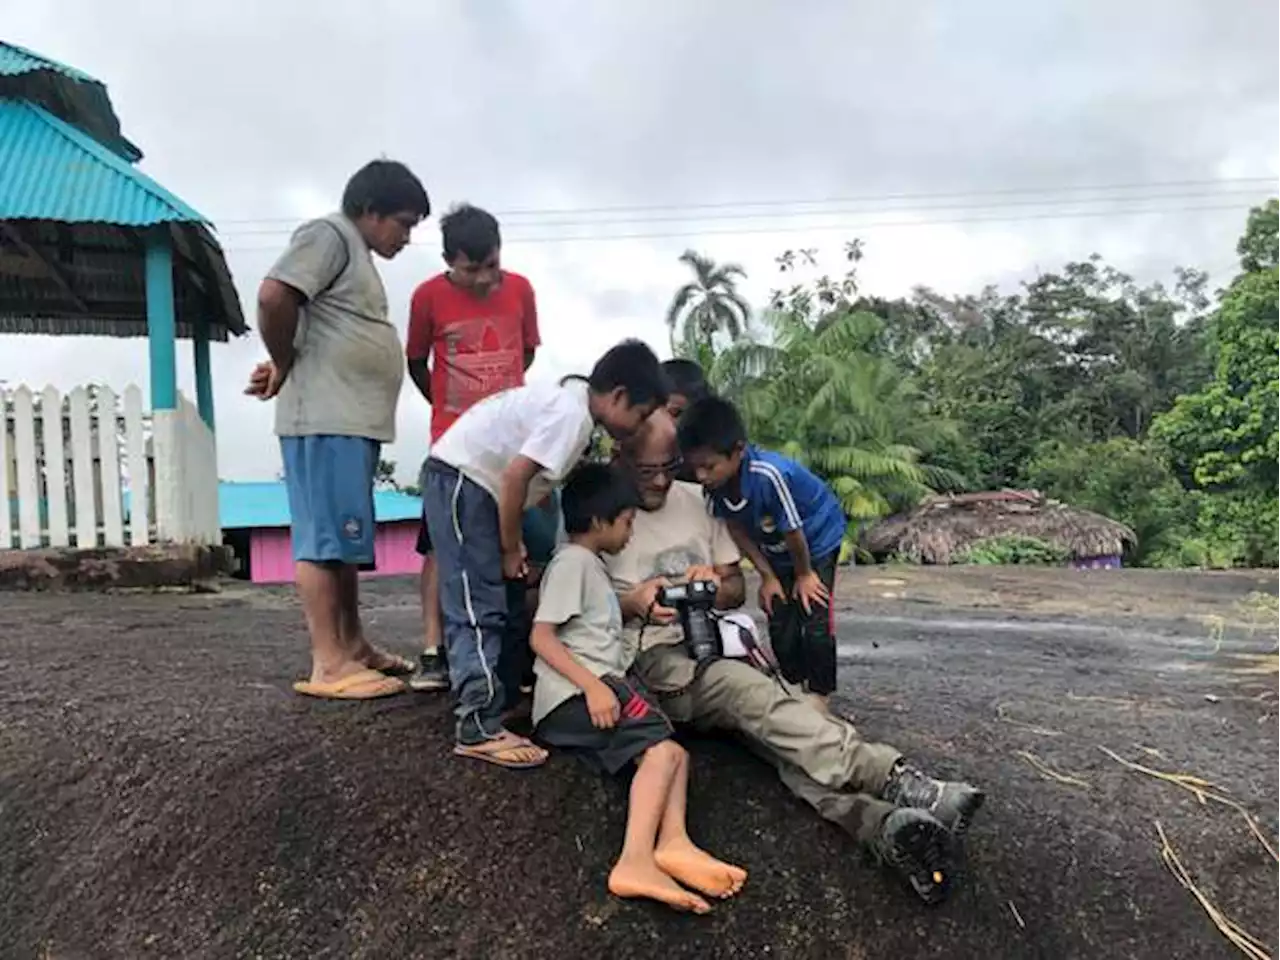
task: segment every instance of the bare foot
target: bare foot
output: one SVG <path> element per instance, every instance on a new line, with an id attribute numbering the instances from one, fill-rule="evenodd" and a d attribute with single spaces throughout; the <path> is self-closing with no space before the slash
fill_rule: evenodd
<path id="1" fill-rule="evenodd" d="M 680 886 L 653 861 L 631 861 L 620 859 L 613 868 L 608 879 L 608 889 L 613 895 L 624 898 L 648 898 L 664 903 L 679 911 L 706 914 L 712 909 L 705 900 Z"/>
<path id="2" fill-rule="evenodd" d="M 681 883 L 714 897 L 725 898 L 732 896 L 741 890 L 747 878 L 747 872 L 739 867 L 721 862 L 687 840 L 660 845 L 655 852 L 655 861 L 662 871 Z"/>
<path id="3" fill-rule="evenodd" d="M 368 668 L 392 675 L 398 675 L 412 673 L 414 669 L 413 663 L 402 656 L 390 653 L 365 641 L 355 659 Z"/>
<path id="4" fill-rule="evenodd" d="M 321 663 L 313 661 L 309 682 L 316 685 L 329 685 L 346 679 L 355 675 L 367 672 L 370 668 L 359 660 L 354 659 L 333 663 Z"/>

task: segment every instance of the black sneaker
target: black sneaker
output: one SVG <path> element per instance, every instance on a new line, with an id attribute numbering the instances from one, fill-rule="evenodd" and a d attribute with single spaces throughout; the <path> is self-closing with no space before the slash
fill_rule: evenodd
<path id="1" fill-rule="evenodd" d="M 954 853 L 954 837 L 946 827 L 932 816 L 918 809 L 904 807 L 892 811 L 885 819 L 876 838 L 870 843 L 870 851 L 880 863 L 894 870 L 927 905 L 940 904 L 949 894 L 956 869 Z"/>
<path id="2" fill-rule="evenodd" d="M 427 653 L 419 654 L 419 667 L 407 680 L 409 687 L 415 691 L 424 692 L 447 690 L 450 686 L 447 664 L 443 655 L 437 652 Z"/>
<path id="3" fill-rule="evenodd" d="M 958 838 L 963 837 L 972 819 L 984 802 L 985 794 L 977 788 L 965 782 L 943 781 L 930 777 L 906 762 L 900 761 L 894 768 L 881 795 L 882 799 L 904 808 L 912 808 L 926 811 L 946 827 Z"/>

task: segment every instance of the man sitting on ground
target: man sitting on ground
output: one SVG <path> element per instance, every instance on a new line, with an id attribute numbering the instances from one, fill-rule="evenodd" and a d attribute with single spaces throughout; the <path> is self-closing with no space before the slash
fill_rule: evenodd
<path id="1" fill-rule="evenodd" d="M 983 794 L 968 784 L 936 780 L 920 771 L 891 746 L 865 742 L 851 723 L 818 710 L 806 697 L 743 662 L 724 658 L 697 665 L 688 652 L 674 611 L 657 606 L 658 589 L 672 580 L 712 579 L 718 582 L 716 605 L 722 609 L 741 606 L 745 593 L 739 553 L 722 521 L 710 517 L 698 487 L 672 480 L 679 463 L 674 422 L 660 410 L 622 450 L 620 460 L 634 475 L 642 499 L 629 544 L 615 556 L 605 559 L 628 628 L 641 648 L 634 668 L 674 722 L 734 732 L 754 751 L 775 765 L 788 788 L 871 850 L 884 863 L 897 871 L 926 902 L 939 902 L 948 893 L 958 839 L 983 801 Z"/>

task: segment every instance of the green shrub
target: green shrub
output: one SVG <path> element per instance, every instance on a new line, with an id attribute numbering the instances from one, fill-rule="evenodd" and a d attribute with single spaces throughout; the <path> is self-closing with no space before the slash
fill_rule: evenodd
<path id="1" fill-rule="evenodd" d="M 953 562 L 959 564 L 982 565 L 1060 565 L 1069 558 L 1066 551 L 1038 538 L 1015 535 L 989 538 L 977 541 L 956 555 Z"/>

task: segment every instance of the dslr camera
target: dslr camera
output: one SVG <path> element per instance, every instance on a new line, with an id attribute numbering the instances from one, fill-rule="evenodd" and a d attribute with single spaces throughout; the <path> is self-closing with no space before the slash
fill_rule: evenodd
<path id="1" fill-rule="evenodd" d="M 695 580 L 661 588 L 657 597 L 657 604 L 677 611 L 684 635 L 684 641 L 692 658 L 699 663 L 721 657 L 722 651 L 718 628 L 712 616 L 717 588 L 713 580 Z"/>

